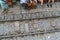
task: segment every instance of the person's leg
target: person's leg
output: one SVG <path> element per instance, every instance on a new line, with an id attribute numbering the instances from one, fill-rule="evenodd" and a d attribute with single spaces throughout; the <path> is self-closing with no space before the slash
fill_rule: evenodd
<path id="1" fill-rule="evenodd" d="M 20 4 L 23 6 L 21 7 L 24 7 L 24 3 Z"/>
<path id="2" fill-rule="evenodd" d="M 49 4 L 50 0 L 48 0 L 47 7 L 49 7 Z"/>
<path id="3" fill-rule="evenodd" d="M 25 9 L 27 9 L 27 5 L 28 6 L 25 2 Z"/>
<path id="4" fill-rule="evenodd" d="M 6 13 L 9 13 L 9 8 L 7 6 L 6 11 Z"/>
<path id="5" fill-rule="evenodd" d="M 52 3 L 51 2 L 51 0 L 48 0 L 48 4 Z"/>
<path id="6" fill-rule="evenodd" d="M 43 4 L 43 0 L 39 0 L 41 1 L 41 7 L 44 8 Z"/>
<path id="7" fill-rule="evenodd" d="M 39 0 L 41 1 L 41 5 L 43 5 L 43 0 Z"/>
<path id="8" fill-rule="evenodd" d="M 6 8 L 8 7 L 4 8 L 2 13 L 7 14 L 8 12 L 8 8 Z"/>
<path id="9" fill-rule="evenodd" d="M 36 1 L 41 2 L 41 5 L 43 5 L 43 0 L 38 0 Z"/>
<path id="10" fill-rule="evenodd" d="M 8 7 L 7 6 L 6 12 L 9 13 L 13 13 L 13 11 L 10 11 Z"/>
<path id="11" fill-rule="evenodd" d="M 23 5 L 24 9 L 27 9 L 27 4 L 25 2 Z"/>
<path id="12" fill-rule="evenodd" d="M 47 6 L 50 7 L 51 6 L 52 8 L 51 1 L 52 0 L 48 0 L 48 2 Z"/>
<path id="13" fill-rule="evenodd" d="M 52 7 L 52 5 L 54 2 L 54 0 L 51 0 L 50 7 Z"/>
<path id="14" fill-rule="evenodd" d="M 3 9 L 1 13 L 4 14 L 4 10 Z"/>
<path id="15" fill-rule="evenodd" d="M 54 0 L 51 0 L 50 7 L 52 7 L 52 5 L 54 2 Z"/>
<path id="16" fill-rule="evenodd" d="M 54 3 L 54 0 L 52 0 L 52 3 Z"/>
<path id="17" fill-rule="evenodd" d="M 2 9 L 2 14 L 5 14 L 6 13 L 6 9 Z"/>
<path id="18" fill-rule="evenodd" d="M 25 3 L 23 3 L 21 4 L 24 9 L 25 7 Z"/>

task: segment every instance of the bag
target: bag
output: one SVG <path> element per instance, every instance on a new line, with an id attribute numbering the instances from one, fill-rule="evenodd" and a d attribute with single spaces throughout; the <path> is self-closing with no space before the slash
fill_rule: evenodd
<path id="1" fill-rule="evenodd" d="M 31 1 L 33 2 L 28 3 L 28 9 L 31 8 L 36 8 L 36 6 L 37 6 L 35 1 Z"/>

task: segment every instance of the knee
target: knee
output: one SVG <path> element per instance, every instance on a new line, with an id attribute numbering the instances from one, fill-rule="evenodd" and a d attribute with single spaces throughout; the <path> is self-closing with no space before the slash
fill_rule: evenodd
<path id="1" fill-rule="evenodd" d="M 51 1 L 54 2 L 54 0 Z"/>

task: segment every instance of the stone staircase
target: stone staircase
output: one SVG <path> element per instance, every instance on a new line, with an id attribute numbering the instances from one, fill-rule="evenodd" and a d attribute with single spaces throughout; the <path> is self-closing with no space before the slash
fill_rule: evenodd
<path id="1" fill-rule="evenodd" d="M 1 14 L 0 15 L 0 40 L 41 40 L 39 39 L 44 40 L 50 40 L 51 37 L 51 40 L 60 40 L 59 38 L 60 36 L 59 32 L 60 34 L 60 5 L 59 7 L 60 3 L 58 2 L 56 3 L 54 3 L 52 8 L 47 8 L 45 3 L 44 6 L 45 4 L 45 8 L 41 9 L 43 8 L 40 8 L 40 4 L 39 7 L 37 9 L 25 10 L 21 9 L 23 10 L 19 10 L 19 8 L 15 7 L 12 9 L 13 8 L 9 9 L 15 12 L 14 13 L 8 14 L 3 14 L 5 15 Z M 16 10 L 17 8 L 17 12 Z M 15 9 L 14 10 L 14 8 L 15 8 Z M 53 34 L 54 34 L 54 35 L 53 36 Z M 57 35 L 59 36 L 56 36 Z"/>

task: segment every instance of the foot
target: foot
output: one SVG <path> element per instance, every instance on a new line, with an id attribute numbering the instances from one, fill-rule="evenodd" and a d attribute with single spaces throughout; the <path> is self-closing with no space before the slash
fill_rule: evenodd
<path id="1" fill-rule="evenodd" d="M 52 7 L 52 4 L 49 6 Z"/>
<path id="2" fill-rule="evenodd" d="M 8 11 L 8 13 L 12 13 L 12 11 Z"/>
<path id="3" fill-rule="evenodd" d="M 3 11 L 1 14 L 5 14 Z"/>
<path id="4" fill-rule="evenodd" d="M 47 7 L 49 7 L 49 4 L 47 4 Z"/>
<path id="5" fill-rule="evenodd" d="M 8 14 L 13 13 L 12 11 L 8 11 Z"/>

